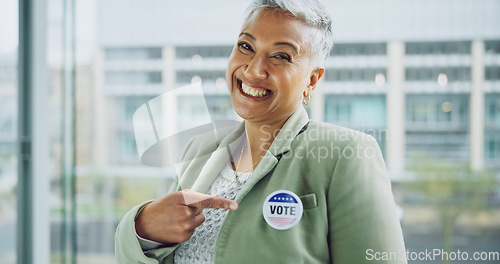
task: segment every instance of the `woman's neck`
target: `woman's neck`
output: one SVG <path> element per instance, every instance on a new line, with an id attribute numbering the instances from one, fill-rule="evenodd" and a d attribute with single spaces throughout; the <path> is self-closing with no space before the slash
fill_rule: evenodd
<path id="1" fill-rule="evenodd" d="M 245 129 L 247 138 L 247 142 L 250 149 L 249 156 L 251 153 L 251 159 L 253 162 L 258 164 L 266 152 L 270 147 L 276 136 L 288 118 L 287 118 L 275 123 L 271 124 L 266 124 L 258 123 L 246 120 L 245 123 Z"/>

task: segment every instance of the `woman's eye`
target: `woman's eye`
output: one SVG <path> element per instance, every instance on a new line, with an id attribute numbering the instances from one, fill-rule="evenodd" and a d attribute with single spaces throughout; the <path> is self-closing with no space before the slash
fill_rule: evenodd
<path id="1" fill-rule="evenodd" d="M 274 57 L 280 59 L 285 60 L 289 62 L 291 61 L 291 59 L 289 55 L 283 53 L 279 53 L 275 55 L 274 56 Z"/>
<path id="2" fill-rule="evenodd" d="M 239 45 L 238 46 L 240 49 L 241 50 L 245 52 L 246 51 L 253 51 L 252 47 L 247 43 L 245 42 L 241 42 L 237 44 Z"/>

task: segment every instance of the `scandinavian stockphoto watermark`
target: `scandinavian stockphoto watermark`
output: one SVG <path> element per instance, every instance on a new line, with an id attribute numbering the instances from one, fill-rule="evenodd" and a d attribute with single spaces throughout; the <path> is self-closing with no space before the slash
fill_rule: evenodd
<path id="1" fill-rule="evenodd" d="M 496 261 L 500 260 L 500 252 L 482 252 L 478 251 L 474 252 L 470 252 L 458 250 L 448 252 L 442 249 L 436 249 L 425 249 L 425 251 L 419 251 L 421 252 L 407 250 L 404 252 L 398 252 L 376 251 L 372 249 L 367 249 L 365 253 L 366 255 L 366 260 L 371 261 L 386 261 L 397 260 L 420 261 L 492 261 Z"/>
<path id="2" fill-rule="evenodd" d="M 229 128 L 236 129 L 242 122 L 233 119 L 223 120 L 215 119 L 216 114 L 211 112 L 201 83 L 196 82 L 189 85 L 170 90 L 146 102 L 137 109 L 133 117 L 134 131 L 138 154 L 143 164 L 156 167 L 173 166 L 180 164 L 184 148 L 192 139 L 199 135 L 209 137 L 215 142 L 222 142 L 222 137 Z M 286 128 L 274 129 L 268 125 L 261 126 L 260 131 L 262 136 L 260 149 L 265 152 L 274 146 L 279 148 L 280 144 L 272 144 L 275 138 L 280 134 L 279 138 L 283 141 L 290 142 L 294 141 L 296 137 L 301 137 L 302 142 L 307 142 L 307 146 L 303 146 L 285 154 L 298 159 L 314 159 L 318 161 L 340 157 L 350 159 L 374 158 L 378 151 L 378 146 L 371 144 L 364 144 L 368 141 L 389 141 L 387 130 L 382 128 L 371 128 L 361 124 L 357 131 L 338 127 L 334 129 L 321 129 L 325 124 L 309 125 L 306 133 L 298 134 L 293 129 L 288 132 Z M 196 111 L 183 108 L 176 108 L 175 103 L 178 99 L 189 95 L 190 101 L 196 102 Z M 359 142 L 357 146 L 342 144 L 347 142 Z M 188 120 L 184 117 L 196 114 L 196 118 Z M 197 153 L 202 156 L 210 153 L 206 152 Z"/>
<path id="3" fill-rule="evenodd" d="M 340 129 L 333 130 L 313 129 L 307 133 L 307 140 L 337 141 L 343 141 L 352 139 L 356 139 L 363 140 L 369 138 L 374 138 L 378 141 L 385 140 L 389 140 L 387 137 L 388 133 L 387 129 L 367 128 L 362 125 L 361 129 L 355 130 L 338 127 Z M 271 130 L 271 125 L 261 125 L 260 130 L 261 134 L 265 137 L 262 139 L 267 139 L 276 138 L 278 134 L 283 130 L 279 129 Z M 285 133 L 284 139 L 288 140 L 292 140 L 297 135 L 292 133 Z"/>
<path id="4" fill-rule="evenodd" d="M 335 144 L 335 142 L 330 142 L 326 144 L 321 146 L 307 142 L 303 146 L 299 146 L 290 151 L 283 154 L 282 158 L 290 158 L 299 159 L 316 160 L 318 163 L 322 160 L 333 160 L 337 158 L 350 159 L 355 159 L 359 160 L 364 159 L 374 159 L 379 151 L 379 149 L 372 146 L 363 145 L 359 143 L 355 143 L 351 145 L 345 146 L 340 146 Z"/>
<path id="5" fill-rule="evenodd" d="M 356 131 L 348 129 L 329 130 L 317 129 L 313 129 L 308 132 L 300 135 L 305 143 L 292 148 L 292 150 L 283 154 L 283 158 L 305 159 L 312 160 L 317 160 L 318 164 L 322 160 L 333 160 L 337 158 L 350 159 L 372 159 L 381 153 L 374 137 L 362 131 Z M 264 137 L 260 141 L 267 142 L 273 142 L 272 139 L 277 138 L 279 132 L 284 132 L 280 129 L 274 131 L 270 131 L 268 126 L 261 126 L 261 132 Z M 285 131 L 279 140 L 292 141 L 297 135 L 293 133 L 286 133 Z M 279 145 L 269 145 L 272 143 L 264 143 L 260 146 L 262 151 L 269 149 L 272 151 L 273 146 L 279 148 Z M 385 134 L 385 130 L 382 132 L 370 131 L 371 134 L 378 135 Z M 366 144 L 371 141 L 371 144 Z"/>

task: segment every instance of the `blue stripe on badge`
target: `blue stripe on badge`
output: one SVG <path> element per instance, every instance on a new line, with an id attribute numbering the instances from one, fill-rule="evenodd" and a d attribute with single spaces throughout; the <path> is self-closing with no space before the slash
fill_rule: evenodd
<path id="1" fill-rule="evenodd" d="M 279 193 L 271 197 L 268 201 L 269 202 L 273 202 L 290 203 L 298 203 L 296 199 L 291 195 L 287 193 Z"/>

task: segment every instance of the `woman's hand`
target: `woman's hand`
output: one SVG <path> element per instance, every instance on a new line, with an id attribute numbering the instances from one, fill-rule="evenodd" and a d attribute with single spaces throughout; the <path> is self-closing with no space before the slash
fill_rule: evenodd
<path id="1" fill-rule="evenodd" d="M 204 208 L 214 208 L 235 210 L 239 207 L 236 202 L 228 199 L 213 196 L 188 190 L 181 191 L 172 193 L 147 205 L 138 216 L 135 222 L 136 233 L 141 237 L 147 239 L 170 246 L 174 244 L 187 241 L 191 236 L 196 228 L 202 224 L 205 220 L 205 216 L 201 213 Z"/>

